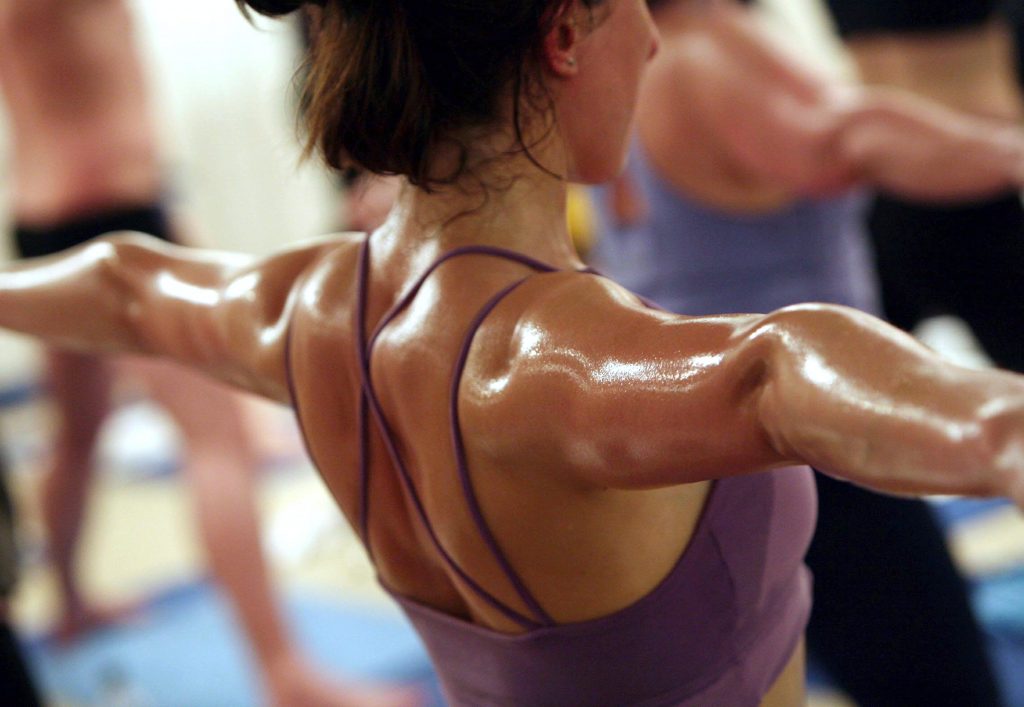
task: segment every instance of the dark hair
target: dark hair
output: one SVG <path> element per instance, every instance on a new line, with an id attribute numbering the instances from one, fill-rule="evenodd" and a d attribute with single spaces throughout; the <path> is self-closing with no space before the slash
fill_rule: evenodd
<path id="1" fill-rule="evenodd" d="M 648 8 L 653 10 L 663 5 L 669 4 L 670 0 L 646 0 Z M 746 5 L 751 5 L 755 4 L 756 0 L 738 0 L 739 4 Z"/>
<path id="2" fill-rule="evenodd" d="M 236 2 L 246 13 L 246 8 L 251 9 L 260 14 L 272 17 L 277 17 L 286 15 L 296 11 L 307 5 L 316 5 L 323 6 L 327 0 L 322 0 L 318 2 L 298 0 L 236 0 Z"/>
<path id="3" fill-rule="evenodd" d="M 318 149 L 334 169 L 353 167 L 381 174 L 400 174 L 424 188 L 456 181 L 468 169 L 469 147 L 458 140 L 459 130 L 490 124 L 497 116 L 502 90 L 512 87 L 517 148 L 530 152 L 523 142 L 523 125 L 518 110 L 521 98 L 539 95 L 539 60 L 543 37 L 571 0 L 321 0 L 312 3 L 295 0 L 235 0 L 239 6 L 275 18 L 314 4 L 320 8 L 319 26 L 308 56 L 303 100 L 309 132 L 308 150 Z M 446 142 L 459 147 L 460 161 L 450 174 L 430 173 L 435 149 Z M 582 0 L 585 7 L 597 7 L 607 0 Z"/>

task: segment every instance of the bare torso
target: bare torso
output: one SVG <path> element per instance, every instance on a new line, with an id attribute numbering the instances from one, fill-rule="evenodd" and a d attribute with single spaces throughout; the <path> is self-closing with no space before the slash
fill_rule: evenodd
<path id="1" fill-rule="evenodd" d="M 14 148 L 13 209 L 16 218 L 25 223 L 47 222 L 114 203 L 148 203 L 161 188 L 152 117 L 148 112 L 145 82 L 132 38 L 133 27 L 127 4 L 119 0 L 67 4 L 57 20 L 53 11 L 32 0 L 7 0 L 0 4 L 0 89 L 5 99 Z"/>

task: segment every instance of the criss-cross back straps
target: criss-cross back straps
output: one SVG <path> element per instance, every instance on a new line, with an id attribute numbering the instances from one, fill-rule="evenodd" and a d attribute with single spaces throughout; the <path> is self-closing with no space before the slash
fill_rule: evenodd
<path id="1" fill-rule="evenodd" d="M 369 540 L 369 452 L 368 419 L 371 412 L 378 425 L 390 457 L 434 546 L 447 564 L 481 599 L 521 627 L 531 629 L 554 624 L 514 569 L 487 524 L 472 486 L 458 414 L 458 394 L 461 378 L 475 334 L 486 317 L 505 297 L 530 277 L 524 277 L 510 284 L 489 299 L 474 318 L 464 339 L 453 373 L 449 404 L 453 443 L 461 486 L 471 514 L 483 539 L 516 592 L 534 617 L 526 616 L 507 605 L 472 579 L 443 546 L 433 529 L 407 467 L 398 451 L 393 432 L 384 414 L 371 382 L 371 356 L 373 347 L 384 328 L 408 307 L 428 277 L 442 264 L 453 258 L 466 255 L 486 255 L 515 261 L 541 272 L 554 272 L 556 268 L 521 253 L 488 246 L 470 246 L 454 249 L 436 260 L 413 284 L 384 315 L 370 336 L 366 338 L 366 317 L 369 271 L 369 241 L 368 237 L 360 252 L 357 324 L 357 338 L 362 378 L 360 409 L 361 534 L 372 556 Z"/>

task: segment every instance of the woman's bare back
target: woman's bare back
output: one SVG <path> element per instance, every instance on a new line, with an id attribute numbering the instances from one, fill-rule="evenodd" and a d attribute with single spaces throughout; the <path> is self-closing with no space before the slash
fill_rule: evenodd
<path id="1" fill-rule="evenodd" d="M 527 416 L 540 428 L 564 425 L 566 410 L 517 409 L 516 401 L 502 399 L 513 357 L 522 355 L 523 331 L 532 327 L 522 316 L 538 293 L 566 278 L 595 278 L 584 273 L 532 273 L 527 267 L 485 255 L 466 255 L 441 265 L 409 305 L 379 336 L 371 358 L 373 386 L 429 522 L 443 546 L 472 578 L 511 606 L 526 611 L 484 541 L 461 486 L 453 441 L 449 402 L 455 363 L 472 321 L 484 304 L 504 287 L 526 276 L 531 278 L 494 309 L 478 330 L 459 386 L 460 428 L 474 430 L 466 444 L 469 477 L 489 529 L 525 583 L 558 622 L 581 621 L 614 612 L 644 596 L 668 573 L 684 549 L 708 493 L 709 482 L 637 492 L 603 488 L 580 482 L 563 460 L 532 454 L 513 438 Z M 358 242 L 340 247 L 307 278 L 302 290 L 318 292 L 316 307 L 301 307 L 290 335 L 292 373 L 299 412 L 313 457 L 354 528 L 362 529 L 358 401 L 360 377 L 355 317 L 336 314 L 358 311 Z M 368 538 L 382 581 L 391 589 L 448 613 L 500 630 L 513 631 L 518 628 L 469 590 L 437 553 L 370 414 Z M 374 262 L 370 267 L 365 332 L 368 338 L 385 312 L 416 278 L 405 264 Z M 502 442 L 489 445 L 500 434 Z"/>

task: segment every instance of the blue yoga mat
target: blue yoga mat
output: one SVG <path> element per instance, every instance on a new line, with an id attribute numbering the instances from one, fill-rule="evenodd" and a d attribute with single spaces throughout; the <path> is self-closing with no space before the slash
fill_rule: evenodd
<path id="1" fill-rule="evenodd" d="M 248 707 L 265 703 L 257 676 L 256 664 L 226 602 L 213 585 L 205 581 L 165 592 L 145 606 L 137 621 L 98 631 L 65 648 L 43 638 L 29 642 L 28 656 L 45 694 L 75 705 L 109 705 L 116 700 L 135 707 Z M 426 654 L 414 632 L 400 615 L 293 593 L 286 600 L 287 615 L 294 633 L 309 656 L 325 670 L 352 677 L 420 685 L 433 699 L 433 705 L 444 705 Z"/>
<path id="2" fill-rule="evenodd" d="M 133 695 L 124 702 L 135 707 L 247 707 L 262 703 L 255 663 L 224 599 L 210 582 L 198 582 L 161 593 L 147 604 L 138 622 L 93 633 L 71 647 L 61 648 L 44 639 L 32 640 L 28 646 L 31 663 L 46 693 L 78 706 L 113 704 L 112 694 L 120 690 Z M 397 612 L 366 611 L 364 607 L 311 595 L 292 594 L 286 600 L 287 616 L 302 646 L 326 670 L 361 678 L 419 684 L 432 696 L 434 707 L 444 705 L 426 654 L 411 628 Z M 977 578 L 972 583 L 974 605 L 986 634 L 1008 707 L 1024 707 L 1024 567 L 997 575 Z M 958 502 L 944 507 L 944 519 L 949 526 L 1002 504 L 982 502 Z M 812 669 L 811 683 L 827 683 L 827 677 Z"/>

